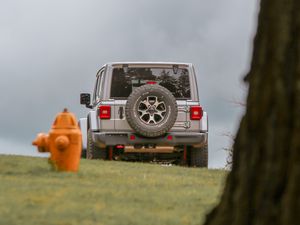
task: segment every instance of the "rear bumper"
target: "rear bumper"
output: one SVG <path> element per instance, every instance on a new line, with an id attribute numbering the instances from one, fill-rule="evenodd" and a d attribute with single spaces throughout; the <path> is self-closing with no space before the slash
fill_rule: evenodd
<path id="1" fill-rule="evenodd" d="M 208 133 L 182 133 L 172 132 L 168 133 L 161 137 L 153 138 L 140 137 L 133 133 L 118 133 L 94 132 L 92 137 L 94 142 L 100 147 L 118 145 L 124 145 L 147 144 L 153 144 L 161 146 L 171 146 L 184 145 L 188 145 L 196 147 L 200 147 L 208 143 Z M 134 140 L 133 138 L 134 135 Z"/>

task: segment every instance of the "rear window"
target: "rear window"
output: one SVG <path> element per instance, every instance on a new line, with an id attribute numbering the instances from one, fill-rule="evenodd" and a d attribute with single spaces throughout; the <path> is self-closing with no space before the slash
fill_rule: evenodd
<path id="1" fill-rule="evenodd" d="M 127 70 L 125 73 L 124 68 L 113 68 L 111 91 L 111 98 L 127 98 L 135 88 L 139 87 L 148 83 L 149 82 L 155 82 L 160 85 L 166 88 L 173 94 L 175 98 L 180 99 L 190 99 L 190 86 L 188 70 L 184 68 L 178 68 L 175 70 L 172 68 L 130 68 L 125 69 Z"/>

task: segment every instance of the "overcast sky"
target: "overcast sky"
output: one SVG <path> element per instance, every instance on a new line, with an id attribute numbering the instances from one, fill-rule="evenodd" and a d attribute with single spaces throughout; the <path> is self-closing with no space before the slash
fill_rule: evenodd
<path id="1" fill-rule="evenodd" d="M 243 109 L 232 102 L 243 100 L 247 93 L 247 87 L 243 84 L 242 79 L 249 69 L 252 51 L 252 42 L 255 33 L 258 7 L 258 1 L 240 0 L 187 0 L 183 1 L 165 0 L 76 0 L 0 0 L 0 7 L 0 136 L 0 153 L 10 154 L 39 155 L 31 143 L 38 132 L 48 132 L 56 114 L 66 106 L 79 117 L 84 117 L 88 110 L 79 105 L 79 92 L 92 92 L 96 72 L 105 62 L 118 61 L 173 61 L 192 62 L 196 67 L 201 103 L 208 113 L 210 129 L 209 140 L 209 167 L 223 167 L 226 160 L 226 153 L 222 148 L 230 146 L 230 139 L 222 134 L 229 132 L 235 134 Z"/>

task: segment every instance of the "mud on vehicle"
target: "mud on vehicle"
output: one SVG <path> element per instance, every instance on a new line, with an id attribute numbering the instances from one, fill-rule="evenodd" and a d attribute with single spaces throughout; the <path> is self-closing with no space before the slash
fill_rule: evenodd
<path id="1" fill-rule="evenodd" d="M 86 118 L 81 118 L 79 122 L 83 135 L 83 157 L 89 159 L 130 160 L 153 161 L 164 161 L 198 167 L 207 167 L 208 161 L 208 124 L 207 113 L 203 111 L 199 101 L 198 91 L 195 72 L 192 64 L 184 63 L 151 63 L 145 62 L 133 63 L 127 62 L 125 63 L 109 63 L 103 66 L 97 73 L 94 91 L 92 96 L 88 93 L 81 93 L 80 102 L 90 109 Z"/>

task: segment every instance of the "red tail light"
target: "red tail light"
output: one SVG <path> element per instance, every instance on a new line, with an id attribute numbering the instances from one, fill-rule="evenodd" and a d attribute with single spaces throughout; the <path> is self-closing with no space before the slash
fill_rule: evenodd
<path id="1" fill-rule="evenodd" d="M 201 120 L 201 119 L 203 115 L 203 110 L 201 106 L 191 106 L 190 109 L 190 119 L 193 120 Z"/>
<path id="2" fill-rule="evenodd" d="M 171 140 L 169 141 L 173 140 L 173 136 L 172 135 L 168 135 L 167 138 L 167 140 Z"/>
<path id="3" fill-rule="evenodd" d="M 99 118 L 102 119 L 110 119 L 111 117 L 111 106 L 105 106 L 103 105 L 99 107 Z"/>
<path id="4" fill-rule="evenodd" d="M 130 140 L 135 140 L 135 136 L 134 135 L 130 135 Z"/>
<path id="5" fill-rule="evenodd" d="M 157 82 L 155 81 L 147 81 L 147 84 L 157 84 Z"/>

